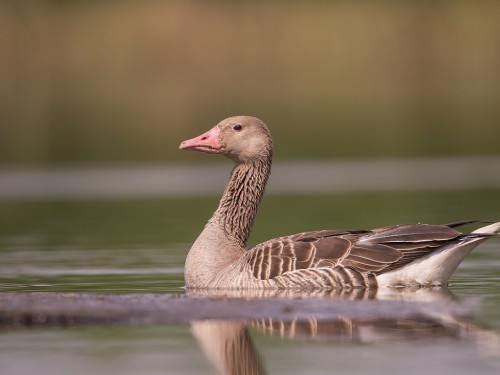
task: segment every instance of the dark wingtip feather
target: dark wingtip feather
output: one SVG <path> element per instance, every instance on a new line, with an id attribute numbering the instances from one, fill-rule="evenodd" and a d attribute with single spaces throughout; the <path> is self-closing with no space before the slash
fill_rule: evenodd
<path id="1" fill-rule="evenodd" d="M 443 225 L 447 226 L 451 228 L 455 228 L 471 224 L 480 224 L 478 223 L 490 224 L 495 223 L 495 221 L 481 220 L 462 220 L 464 221 L 459 221 L 445 224 Z"/>

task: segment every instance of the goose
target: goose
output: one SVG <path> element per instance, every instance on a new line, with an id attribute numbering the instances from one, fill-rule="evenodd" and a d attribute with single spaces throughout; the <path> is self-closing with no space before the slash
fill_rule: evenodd
<path id="1" fill-rule="evenodd" d="M 256 245 L 248 250 L 246 246 L 271 170 L 273 146 L 270 130 L 262 120 L 251 116 L 233 116 L 222 121 L 206 132 L 194 138 L 183 141 L 178 148 L 182 150 L 220 154 L 232 160 L 235 164 L 217 209 L 189 250 L 185 263 L 185 286 L 189 289 L 339 289 L 368 288 L 392 286 L 437 286 L 444 285 L 466 255 L 482 242 L 495 236 L 500 227 L 500 222 L 491 223 L 470 233 L 463 234 L 455 229 L 459 226 L 477 222 L 469 220 L 442 225 L 414 224 L 404 224 L 382 227 L 371 230 L 326 230 L 310 231 L 276 238 Z"/>

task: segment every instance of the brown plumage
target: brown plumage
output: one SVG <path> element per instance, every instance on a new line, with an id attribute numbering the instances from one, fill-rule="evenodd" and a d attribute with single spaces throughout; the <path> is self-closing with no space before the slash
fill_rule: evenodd
<path id="1" fill-rule="evenodd" d="M 235 164 L 228 184 L 217 209 L 192 247 L 186 260 L 185 272 L 186 286 L 200 288 L 291 288 L 310 289 L 371 287 L 385 285 L 429 285 L 444 284 L 464 257 L 481 242 L 493 236 L 500 227 L 500 223 L 494 223 L 468 234 L 461 234 L 455 228 L 473 221 L 453 223 L 446 225 L 406 224 L 379 228 L 372 230 L 325 230 L 300 233 L 267 241 L 247 250 L 246 245 L 271 170 L 272 142 L 269 130 L 263 122 L 255 117 L 237 116 L 224 120 L 206 133 L 182 143 L 180 149 L 222 154 L 233 160 Z"/>

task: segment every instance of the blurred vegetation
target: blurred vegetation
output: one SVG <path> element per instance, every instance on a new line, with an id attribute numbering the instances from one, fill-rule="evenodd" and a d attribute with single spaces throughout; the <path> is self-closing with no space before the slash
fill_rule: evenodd
<path id="1" fill-rule="evenodd" d="M 295 1 L 89 1 L 3 0 L 0 4 L 0 163 L 136 162 L 194 158 L 176 151 L 180 140 L 193 136 L 228 116 L 236 114 L 251 114 L 261 117 L 271 125 L 276 141 L 278 158 L 412 156 L 455 154 L 498 154 L 500 134 L 500 1 L 361 1 L 357 2 Z"/>

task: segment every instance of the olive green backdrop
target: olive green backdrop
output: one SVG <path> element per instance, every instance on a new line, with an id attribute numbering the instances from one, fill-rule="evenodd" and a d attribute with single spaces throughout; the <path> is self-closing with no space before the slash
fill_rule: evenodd
<path id="1" fill-rule="evenodd" d="M 500 3 L 495 1 L 238 1 L 83 1 L 13 0 L 0 2 L 0 164 L 27 164 L 188 160 L 195 156 L 177 152 L 179 141 L 197 134 L 232 114 L 250 114 L 262 117 L 271 127 L 276 140 L 278 158 L 355 157 L 500 154 Z"/>

